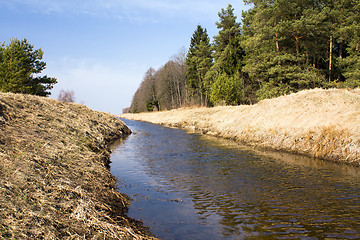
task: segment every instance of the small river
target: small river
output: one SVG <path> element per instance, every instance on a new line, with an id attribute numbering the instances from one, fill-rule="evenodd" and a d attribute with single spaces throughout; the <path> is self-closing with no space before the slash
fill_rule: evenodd
<path id="1" fill-rule="evenodd" d="M 321 239 L 360 239 L 360 177 L 359 168 L 338 165 L 294 155 L 261 151 L 238 145 L 229 140 L 225 140 L 142 122 L 123 120 L 134 133 L 114 147 L 112 158 L 111 171 L 119 180 L 120 192 L 128 194 L 133 200 L 129 212 L 129 216 L 143 222 L 156 237 L 166 240 L 195 239 Z"/>

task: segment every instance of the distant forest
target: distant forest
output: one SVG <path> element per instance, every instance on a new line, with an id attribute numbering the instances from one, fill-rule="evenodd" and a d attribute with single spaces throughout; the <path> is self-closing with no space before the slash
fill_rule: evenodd
<path id="1" fill-rule="evenodd" d="M 124 111 L 135 112 L 166 110 L 189 106 L 204 106 L 252 104 L 266 98 L 271 98 L 311 88 L 331 88 L 335 87 L 350 88 L 360 87 L 360 0 L 245 0 L 245 4 L 250 4 L 251 8 L 242 14 L 242 23 L 238 22 L 231 5 L 219 12 L 219 21 L 215 23 L 219 31 L 211 42 L 206 29 L 198 25 L 192 37 L 189 49 L 180 52 L 158 70 L 151 68 L 147 71 L 141 84 L 133 97 L 131 107 Z"/>

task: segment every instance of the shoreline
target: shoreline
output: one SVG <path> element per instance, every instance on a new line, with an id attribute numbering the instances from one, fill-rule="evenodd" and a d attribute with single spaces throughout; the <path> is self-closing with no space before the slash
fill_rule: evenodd
<path id="1" fill-rule="evenodd" d="M 126 119 L 144 121 L 162 125 L 199 131 L 205 134 L 231 139 L 243 144 L 262 148 L 299 154 L 334 162 L 356 166 L 360 166 L 360 89 L 349 90 L 343 89 L 312 89 L 273 99 L 264 100 L 254 105 L 229 106 L 209 108 L 186 108 L 160 112 L 153 112 L 133 114 L 123 114 L 119 116 Z"/>
<path id="2" fill-rule="evenodd" d="M 73 103 L 62 103 L 52 99 L 28 95 L 5 93 L 0 93 L 0 238 L 27 239 L 153 239 L 148 230 L 142 223 L 128 217 L 127 213 L 130 202 L 129 197 L 117 191 L 117 180 L 110 172 L 110 145 L 116 140 L 121 139 L 132 133 L 123 122 L 110 114 L 90 110 L 85 106 Z"/>

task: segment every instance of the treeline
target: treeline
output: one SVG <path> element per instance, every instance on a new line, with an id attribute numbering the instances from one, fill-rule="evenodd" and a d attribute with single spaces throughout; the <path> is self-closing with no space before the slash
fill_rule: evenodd
<path id="1" fill-rule="evenodd" d="M 192 105 L 202 106 L 251 104 L 265 98 L 270 98 L 306 89 L 316 88 L 343 87 L 360 87 L 360 0 L 324 0 L 320 1 L 312 0 L 246 0 L 252 7 L 242 15 L 242 23 L 238 23 L 231 5 L 219 12 L 219 21 L 215 23 L 219 31 L 211 43 L 206 30 L 199 25 L 191 38 L 191 43 L 187 54 L 179 54 L 158 70 L 151 69 L 146 73 L 143 81 L 135 94 L 129 112 L 137 112 L 159 110 L 165 110 Z"/>
<path id="2" fill-rule="evenodd" d="M 180 51 L 180 52 L 164 65 L 164 66 L 157 70 L 150 68 L 145 74 L 144 79 L 134 95 L 129 112 L 140 112 L 158 110 L 179 108 L 188 105 L 188 101 L 186 77 L 185 51 Z"/>

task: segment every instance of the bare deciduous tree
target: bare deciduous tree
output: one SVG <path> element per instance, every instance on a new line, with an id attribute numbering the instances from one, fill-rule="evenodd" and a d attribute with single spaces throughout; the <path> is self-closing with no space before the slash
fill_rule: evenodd
<path id="1" fill-rule="evenodd" d="M 163 66 L 157 70 L 150 68 L 146 73 L 142 82 L 133 97 L 132 104 L 130 108 L 130 112 L 138 112 L 164 110 L 168 110 L 185 106 L 188 101 L 187 98 L 186 74 L 185 59 L 186 54 L 184 48 L 179 53 L 175 55 Z"/>
<path id="2" fill-rule="evenodd" d="M 66 90 L 68 91 L 62 90 L 61 89 L 59 96 L 58 95 L 58 100 L 62 102 L 75 102 L 75 96 L 74 91 L 70 90 L 72 91 Z"/>

